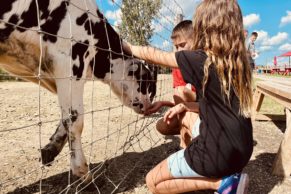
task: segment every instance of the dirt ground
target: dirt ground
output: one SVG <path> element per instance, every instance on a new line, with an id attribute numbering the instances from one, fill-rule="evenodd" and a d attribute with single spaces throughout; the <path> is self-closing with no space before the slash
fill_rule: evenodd
<path id="1" fill-rule="evenodd" d="M 144 194 L 149 193 L 145 185 L 145 175 L 153 166 L 178 149 L 178 142 L 177 137 L 164 137 L 155 132 L 155 123 L 161 114 L 145 117 L 136 114 L 126 107 L 121 106 L 117 98 L 112 94 L 107 86 L 99 82 L 87 82 L 85 90 L 84 98 L 85 114 L 85 125 L 82 138 L 83 147 L 88 162 L 93 173 L 94 179 L 86 189 L 82 188 L 81 181 L 71 175 L 68 149 L 67 145 L 51 166 L 45 167 L 39 162 L 40 156 L 39 149 L 46 144 L 58 125 L 60 114 L 56 96 L 53 95 L 33 84 L 25 82 L 0 82 L 0 141 L 0 193 L 22 194 L 29 193 L 89 193 L 105 193 Z M 254 152 L 250 162 L 244 170 L 250 177 L 249 194 L 264 194 L 268 193 L 277 194 L 291 194 L 291 178 L 283 179 L 271 174 L 271 168 L 285 128 L 285 123 L 261 122 L 255 121 L 254 126 Z M 168 76 L 160 77 L 157 96 L 157 100 L 164 99 L 171 99 L 171 83 Z M 213 193 L 212 191 L 196 192 L 197 193 Z M 42 125 L 38 125 L 41 120 Z"/>

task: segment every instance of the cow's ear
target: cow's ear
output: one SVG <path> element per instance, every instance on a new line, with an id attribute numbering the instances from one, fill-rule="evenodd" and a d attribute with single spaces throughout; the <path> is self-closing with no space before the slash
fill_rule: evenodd
<path id="1" fill-rule="evenodd" d="M 128 71 L 132 71 L 133 72 L 137 71 L 139 67 L 138 66 L 136 63 L 134 63 L 130 65 L 128 69 Z"/>

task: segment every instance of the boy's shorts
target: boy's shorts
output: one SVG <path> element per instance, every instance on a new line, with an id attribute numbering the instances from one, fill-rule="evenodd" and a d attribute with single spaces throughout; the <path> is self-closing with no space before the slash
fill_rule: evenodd
<path id="1" fill-rule="evenodd" d="M 184 156 L 185 149 L 183 149 L 169 156 L 167 160 L 168 166 L 169 171 L 170 171 L 172 176 L 176 178 L 197 177 L 202 177 L 204 176 L 200 175 L 190 168 L 190 167 L 187 163 Z M 194 138 L 198 136 L 199 134 L 199 129 L 200 121 L 199 116 L 192 129 L 192 138 Z"/>

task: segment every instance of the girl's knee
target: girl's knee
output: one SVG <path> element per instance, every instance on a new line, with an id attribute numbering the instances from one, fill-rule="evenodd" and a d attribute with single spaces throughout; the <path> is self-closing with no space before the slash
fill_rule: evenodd
<path id="1" fill-rule="evenodd" d="M 167 132 L 167 126 L 165 122 L 163 122 L 163 119 L 160 119 L 156 124 L 156 128 L 159 132 L 160 133 L 163 135 L 168 135 Z"/>
<path id="2" fill-rule="evenodd" d="M 146 184 L 148 188 L 150 191 L 151 192 L 155 194 L 156 194 L 158 193 L 156 189 L 156 184 L 154 180 L 154 175 L 153 177 L 152 169 L 146 176 Z"/>
<path id="3" fill-rule="evenodd" d="M 163 120 L 164 119 L 160 119 L 156 124 L 156 128 L 159 132 L 160 133 L 163 135 L 175 135 L 179 134 L 179 129 L 180 127 L 178 121 L 174 119 L 173 120 L 170 124 L 166 124 Z"/>

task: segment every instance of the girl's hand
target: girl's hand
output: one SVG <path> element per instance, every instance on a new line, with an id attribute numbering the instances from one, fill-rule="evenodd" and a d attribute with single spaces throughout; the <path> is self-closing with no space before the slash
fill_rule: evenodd
<path id="1" fill-rule="evenodd" d="M 170 123 L 172 119 L 173 118 L 179 114 L 185 112 L 187 110 L 186 106 L 182 103 L 179 104 L 171 108 L 165 113 L 164 118 L 164 122 L 168 124 L 170 124 Z"/>

